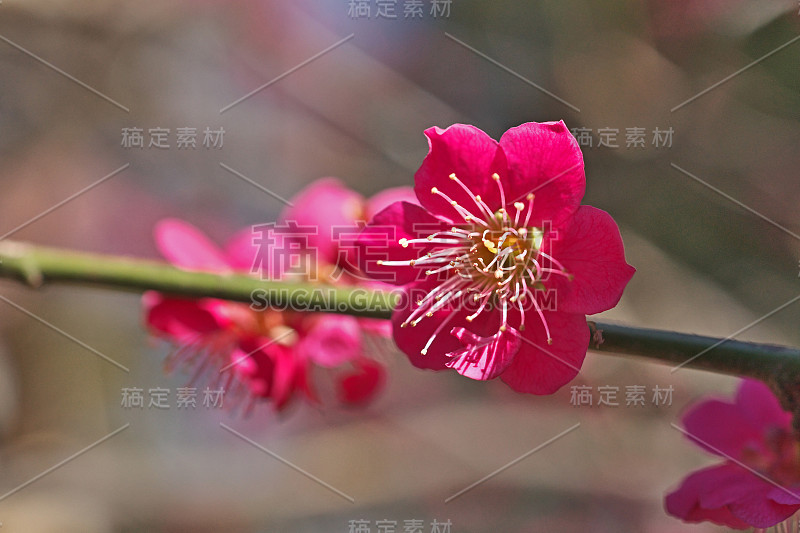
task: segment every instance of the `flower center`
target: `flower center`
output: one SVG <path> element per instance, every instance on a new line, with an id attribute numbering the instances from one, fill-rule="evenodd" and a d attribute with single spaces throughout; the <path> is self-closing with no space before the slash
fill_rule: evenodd
<path id="1" fill-rule="evenodd" d="M 280 311 L 268 309 L 263 311 L 252 310 L 249 306 L 231 302 L 225 308 L 226 313 L 232 322 L 232 327 L 238 336 L 251 336 L 260 338 L 271 339 L 273 343 L 289 347 L 295 345 L 299 339 L 299 334 L 294 325 L 297 321 L 296 313 L 289 311 Z"/>
<path id="2" fill-rule="evenodd" d="M 572 278 L 560 263 L 542 249 L 546 230 L 531 225 L 535 197 L 532 192 L 525 196 L 525 201 L 513 201 L 513 216 L 506 207 L 506 195 L 500 176 L 495 173 L 490 178 L 497 184 L 502 207 L 493 212 L 480 196 L 475 194 L 454 174 L 450 174 L 450 179 L 457 183 L 471 199 L 472 206 L 463 206 L 435 187 L 430 191 L 451 205 L 463 220 L 446 231 L 439 231 L 422 238 L 400 239 L 400 245 L 421 244 L 434 245 L 431 251 L 411 261 L 383 261 L 378 263 L 395 266 L 404 265 L 423 267 L 427 276 L 445 273 L 451 275 L 420 299 L 401 327 L 413 326 L 453 302 L 459 306 L 441 322 L 422 350 L 424 356 L 437 336 L 445 329 L 452 319 L 465 309 L 475 310 L 465 318 L 471 322 L 489 310 L 499 309 L 501 313 L 501 332 L 509 327 L 509 313 L 519 313 L 519 331 L 525 330 L 525 316 L 528 309 L 533 309 L 544 327 L 548 344 L 553 343 L 543 310 L 537 301 L 535 290 L 545 288 L 543 281 L 551 274 Z"/>
<path id="3" fill-rule="evenodd" d="M 474 231 L 470 238 L 472 244 L 469 249 L 469 264 L 476 270 L 476 274 L 494 278 L 501 286 L 512 281 L 516 277 L 522 278 L 526 276 L 526 268 L 531 266 L 536 269 L 535 259 L 539 254 L 544 233 L 540 228 L 519 228 L 512 226 L 502 226 L 497 229 L 487 229 L 480 232 Z"/>

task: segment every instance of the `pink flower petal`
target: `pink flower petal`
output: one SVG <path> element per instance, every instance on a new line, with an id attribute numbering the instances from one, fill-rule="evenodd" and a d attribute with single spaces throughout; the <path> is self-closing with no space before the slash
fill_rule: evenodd
<path id="1" fill-rule="evenodd" d="M 524 200 L 528 193 L 535 194 L 532 224 L 537 227 L 542 227 L 543 221 L 549 221 L 557 228 L 575 212 L 585 192 L 585 179 L 583 157 L 577 142 L 564 123 L 560 122 L 528 123 L 510 129 L 500 138 L 500 145 L 505 155 L 508 171 L 507 175 L 501 174 L 501 178 L 506 187 L 507 204 Z"/>
<path id="2" fill-rule="evenodd" d="M 315 249 L 320 260 L 329 264 L 335 264 L 338 259 L 338 249 L 332 229 L 356 228 L 356 222 L 365 220 L 365 201 L 361 195 L 343 185 L 338 179 L 329 177 L 316 180 L 300 192 L 292 201 L 293 205 L 284 210 L 279 219 L 282 223 L 296 222 L 303 232 L 302 238 L 307 241 L 309 248 Z"/>
<path id="3" fill-rule="evenodd" d="M 317 404 L 321 403 L 320 399 L 312 382 L 311 375 L 310 377 L 311 370 L 308 365 L 301 365 L 300 369 L 297 373 L 295 384 L 297 390 L 305 394 L 306 398 L 313 403 Z"/>
<path id="4" fill-rule="evenodd" d="M 700 493 L 699 504 L 705 508 L 715 508 L 725 506 L 747 498 L 752 495 L 756 495 L 764 501 L 771 485 L 751 472 L 732 462 L 725 462 L 724 467 L 713 471 L 713 475 L 708 473 L 704 479 L 705 490 Z"/>
<path id="5" fill-rule="evenodd" d="M 773 486 L 771 490 L 767 494 L 767 498 L 779 504 L 795 506 L 796 508 L 800 508 L 800 484 L 795 484 L 787 487 L 780 486 Z"/>
<path id="6" fill-rule="evenodd" d="M 548 346 L 547 337 L 543 326 L 536 313 L 528 312 L 525 324 L 526 328 L 522 334 L 522 343 L 516 356 L 505 372 L 501 375 L 501 379 L 518 392 L 530 393 L 539 395 L 552 394 L 573 379 L 578 373 L 588 350 L 590 333 L 584 315 L 559 312 L 544 311 L 544 316 L 547 321 L 553 340 L 552 344 Z"/>
<path id="7" fill-rule="evenodd" d="M 781 428 L 791 432 L 792 415 L 781 407 L 779 400 L 767 385 L 761 381 L 750 379 L 746 379 L 741 382 L 736 395 L 736 403 L 742 414 L 754 428 L 763 433 L 775 428 Z"/>
<path id="8" fill-rule="evenodd" d="M 178 219 L 166 219 L 159 222 L 155 228 L 156 245 L 164 257 L 173 264 L 186 269 L 225 272 L 230 270 L 227 260 L 218 247 L 207 238 L 200 230 L 188 223 Z"/>
<path id="9" fill-rule="evenodd" d="M 451 334 L 460 340 L 464 347 L 459 350 L 446 354 L 453 359 L 447 363 L 448 368 L 453 368 L 460 374 L 475 380 L 489 380 L 493 379 L 505 371 L 515 356 L 522 342 L 519 333 L 514 328 L 507 326 L 505 330 L 488 337 L 482 337 L 474 334 L 463 328 L 453 328 Z"/>
<path id="10" fill-rule="evenodd" d="M 297 384 L 298 373 L 303 371 L 305 363 L 296 358 L 292 352 L 291 348 L 275 343 L 264 337 L 253 337 L 241 339 L 238 349 L 231 354 L 231 360 L 234 369 L 254 396 L 271 399 L 273 407 L 277 410 L 284 408 L 292 396 Z"/>
<path id="11" fill-rule="evenodd" d="M 448 177 L 454 173 L 465 184 L 474 195 L 480 195 L 494 212 L 501 207 L 498 186 L 491 177 L 493 173 L 505 172 L 505 159 L 496 141 L 481 130 L 471 125 L 456 124 L 445 129 L 434 127 L 424 131 L 429 141 L 429 152 L 415 175 L 415 192 L 421 205 L 433 214 L 461 224 L 464 220 L 462 215 L 441 196 L 432 194 L 431 190 L 435 187 L 476 215 L 481 215 L 473 197 L 466 193 L 463 188 Z"/>
<path id="12" fill-rule="evenodd" d="M 777 399 L 766 384 L 756 380 L 743 380 L 738 389 L 735 402 L 712 399 L 701 402 L 688 411 L 682 420 L 687 432 L 720 451 L 718 452 L 690 437 L 697 445 L 714 454 L 733 457 L 739 460 L 743 460 L 755 451 L 762 454 L 771 453 L 772 446 L 767 441 L 767 436 L 773 434 L 776 429 L 791 433 L 791 414 L 782 409 Z"/>
<path id="13" fill-rule="evenodd" d="M 240 272 L 251 273 L 255 264 L 255 260 L 260 248 L 254 242 L 254 238 L 260 238 L 260 233 L 253 231 L 252 227 L 247 227 L 236 233 L 226 244 L 224 249 L 224 253 L 228 263 L 231 267 Z"/>
<path id="14" fill-rule="evenodd" d="M 707 493 L 729 482 L 742 480 L 741 474 L 744 470 L 729 464 L 723 464 L 698 471 L 692 474 L 685 479 L 677 490 L 667 495 L 665 499 L 665 509 L 668 513 L 685 521 L 694 523 L 708 521 L 721 525 L 725 525 L 737 529 L 745 529 L 749 527 L 748 523 L 732 514 L 729 508 L 725 505 L 710 506 L 707 502 L 701 502 Z M 748 485 L 745 479 L 745 485 L 739 494 L 746 494 Z M 741 485 L 736 485 L 741 489 Z"/>
<path id="15" fill-rule="evenodd" d="M 393 188 L 385 189 L 371 197 L 366 204 L 365 222 L 371 220 L 376 214 L 395 202 L 406 202 L 416 204 L 417 198 L 412 187 L 395 187 Z"/>
<path id="16" fill-rule="evenodd" d="M 399 244 L 400 239 L 409 239 L 422 238 L 434 232 L 447 230 L 450 226 L 429 214 L 425 209 L 417 205 L 405 202 L 397 202 L 378 213 L 364 229 L 357 241 L 358 248 L 359 264 L 362 271 L 372 278 L 383 282 L 402 285 L 416 280 L 425 270 L 408 266 L 392 266 L 378 263 L 381 261 L 408 261 L 420 258 L 432 246 L 424 244 L 409 244 L 406 248 Z"/>
<path id="17" fill-rule="evenodd" d="M 706 520 L 736 528 L 743 529 L 749 526 L 760 528 L 767 528 L 785 520 L 795 513 L 800 507 L 800 499 L 792 497 L 779 488 L 745 469 L 731 462 L 698 471 L 686 478 L 678 490 L 668 495 L 666 499 L 666 511 L 689 522 L 697 522 Z M 787 505 L 780 501 L 790 501 L 794 503 Z"/>
<path id="18" fill-rule="evenodd" d="M 155 292 L 146 292 L 143 297 L 143 301 L 145 312 L 145 321 L 150 328 L 179 340 L 191 341 L 208 334 L 223 330 L 227 327 L 228 323 L 224 316 L 217 312 L 214 303 L 208 300 L 191 300 L 167 297 Z"/>
<path id="19" fill-rule="evenodd" d="M 295 258 L 299 254 L 303 254 L 309 251 L 303 249 L 285 253 L 285 248 L 294 244 L 289 236 L 277 235 L 275 229 L 272 224 L 260 224 L 238 231 L 226 244 L 224 252 L 228 262 L 236 271 L 272 280 L 281 279 L 290 267 L 290 260 Z"/>
<path id="20" fill-rule="evenodd" d="M 392 337 L 392 326 L 390 321 L 382 319 L 360 318 L 358 321 L 361 328 L 365 333 L 387 338 Z"/>
<path id="21" fill-rule="evenodd" d="M 231 369 L 247 387 L 252 395 L 261 398 L 269 398 L 272 390 L 275 365 L 273 359 L 266 354 L 256 350 L 258 346 L 255 342 L 246 341 L 231 352 L 230 359 Z"/>
<path id="22" fill-rule="evenodd" d="M 325 368 L 332 368 L 362 356 L 361 333 L 358 319 L 349 316 L 324 314 L 320 316 L 314 325 L 303 339 L 296 347 L 297 352 L 303 357 Z"/>
<path id="23" fill-rule="evenodd" d="M 455 302 L 453 307 L 446 307 L 436 312 L 430 317 L 425 317 L 415 326 L 400 326 L 417 306 L 416 303 L 438 285 L 437 280 L 426 280 L 406 287 L 392 317 L 394 339 L 399 349 L 407 355 L 414 366 L 425 369 L 444 370 L 451 359 L 447 354 L 462 349 L 462 343 L 449 332 L 456 327 L 468 328 L 480 336 L 488 336 L 497 332 L 500 325 L 499 314 L 489 313 L 472 323 L 465 319 L 474 310 L 463 308 L 461 302 Z M 422 351 L 428 341 L 438 329 L 437 336 L 424 355 Z"/>
<path id="24" fill-rule="evenodd" d="M 364 403 L 371 400 L 381 388 L 385 381 L 385 372 L 381 364 L 367 358 L 360 358 L 354 362 L 356 370 L 340 379 L 339 384 L 338 395 L 341 402 L 353 405 Z"/>
<path id="25" fill-rule="evenodd" d="M 785 505 L 776 502 L 768 496 L 775 490 L 780 490 L 767 482 L 756 477 L 749 473 L 759 483 L 729 504 L 729 508 L 734 516 L 756 528 L 766 528 L 771 527 L 789 518 L 800 508 L 799 504 Z"/>
<path id="26" fill-rule="evenodd" d="M 796 464 L 796 444 L 791 435 L 791 416 L 780 408 L 777 399 L 766 385 L 754 380 L 745 380 L 740 384 L 735 402 L 708 399 L 694 407 L 685 415 L 683 420 L 688 432 L 707 444 L 696 442 L 713 453 L 738 460 L 751 465 L 760 472 L 767 472 L 766 477 L 776 479 L 797 479 Z M 689 476 L 678 490 L 667 498 L 667 510 L 690 521 L 710 520 L 742 528 L 748 525 L 758 528 L 771 527 L 789 518 L 800 508 L 800 484 L 795 483 L 791 488 L 784 487 L 732 462 L 728 462 L 724 465 L 699 471 Z M 724 513 L 724 520 L 720 518 L 719 513 Z"/>
<path id="27" fill-rule="evenodd" d="M 273 344 L 266 348 L 274 359 L 274 365 L 273 387 L 271 393 L 274 407 L 277 411 L 283 409 L 292 397 L 298 381 L 298 374 L 306 372 L 307 364 L 302 358 L 296 357 L 291 348 L 277 344 Z"/>
<path id="28" fill-rule="evenodd" d="M 617 225 L 608 213 L 590 206 L 580 206 L 567 229 L 558 229 L 557 239 L 549 241 L 549 254 L 557 261 L 561 263 L 573 278 L 571 281 L 558 274 L 550 274 L 547 285 L 556 289 L 558 310 L 571 313 L 595 314 L 609 309 L 617 305 L 625 288 L 635 271 L 625 260 L 623 242 Z"/>
<path id="29" fill-rule="evenodd" d="M 745 448 L 752 444 L 760 448 L 764 436 L 746 418 L 738 406 L 726 401 L 712 399 L 701 402 L 689 410 L 683 418 L 683 424 L 689 434 L 687 437 L 699 446 L 716 455 L 729 456 L 741 461 Z M 701 443 L 697 439 L 702 440 L 713 448 Z"/>

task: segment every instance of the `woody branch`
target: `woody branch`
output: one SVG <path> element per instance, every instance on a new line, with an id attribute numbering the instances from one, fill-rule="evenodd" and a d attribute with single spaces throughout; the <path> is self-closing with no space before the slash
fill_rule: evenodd
<path id="1" fill-rule="evenodd" d="M 183 270 L 160 262 L 126 257 L 94 254 L 45 247 L 7 240 L 0 242 L 0 278 L 13 279 L 37 289 L 49 284 L 73 284 L 139 293 L 150 290 L 188 298 L 213 298 L 252 303 L 256 294 L 259 301 L 281 309 L 309 310 L 375 318 L 390 318 L 396 299 L 396 294 L 360 288 L 336 287 L 306 282 L 268 280 L 237 274 L 219 274 Z M 737 376 L 755 378 L 767 382 L 779 395 L 787 409 L 800 414 L 800 350 L 795 348 L 695 335 L 671 331 L 641 328 L 589 321 L 587 325 L 592 335 L 590 349 L 600 353 L 635 356 L 661 363 Z"/>

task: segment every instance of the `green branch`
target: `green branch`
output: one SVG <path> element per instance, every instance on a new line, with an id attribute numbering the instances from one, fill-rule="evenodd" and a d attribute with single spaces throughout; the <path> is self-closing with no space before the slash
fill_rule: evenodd
<path id="1" fill-rule="evenodd" d="M 34 288 L 53 283 L 67 283 L 137 292 L 153 290 L 172 295 L 193 298 L 209 297 L 249 303 L 258 302 L 282 309 L 306 310 L 340 313 L 363 317 L 389 318 L 396 300 L 396 294 L 355 287 L 333 287 L 319 284 L 282 281 L 264 281 L 249 276 L 186 271 L 160 262 L 55 249 L 10 241 L 0 241 L 0 278 L 15 279 Z M 792 348 L 603 323 L 588 322 L 592 337 L 591 349 L 598 352 L 636 356 L 682 368 L 690 368 L 759 379 L 768 383 L 779 393 L 785 406 L 795 412 L 800 412 L 800 350 Z"/>
<path id="2" fill-rule="evenodd" d="M 254 277 L 236 274 L 220 274 L 183 270 L 161 262 L 124 257 L 85 253 L 38 246 L 12 241 L 0 241 L 0 278 L 15 279 L 35 289 L 53 283 L 64 283 L 107 288 L 141 293 L 150 289 L 171 295 L 195 298 L 213 298 L 252 303 L 254 298 L 276 307 L 300 310 L 312 307 L 314 311 L 341 313 L 363 317 L 390 318 L 394 303 L 393 295 L 359 288 L 335 287 L 320 284 L 279 281 L 264 281 Z"/>

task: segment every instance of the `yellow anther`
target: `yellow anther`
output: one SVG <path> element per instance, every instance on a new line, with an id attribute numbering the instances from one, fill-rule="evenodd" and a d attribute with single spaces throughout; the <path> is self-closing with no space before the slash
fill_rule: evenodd
<path id="1" fill-rule="evenodd" d="M 405 238 L 401 238 L 398 242 L 402 247 L 407 248 L 409 244 L 407 239 Z"/>
<path id="2" fill-rule="evenodd" d="M 500 180 L 500 176 L 496 173 L 493 173 L 492 175 L 492 179 L 496 180 L 494 181 L 498 181 Z"/>
<path id="3" fill-rule="evenodd" d="M 431 189 L 431 193 L 434 194 L 438 194 L 439 191 L 438 191 L 437 187 L 432 187 Z"/>
<path id="4" fill-rule="evenodd" d="M 520 211 L 524 209 L 524 204 L 521 202 L 516 202 L 515 201 L 514 206 L 518 211 Z"/>

